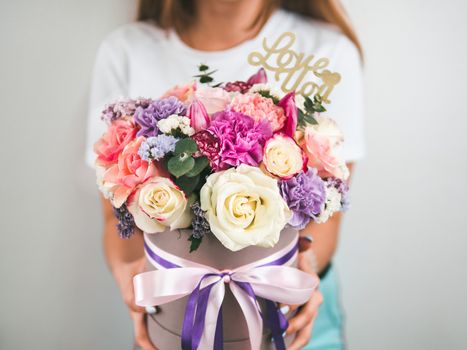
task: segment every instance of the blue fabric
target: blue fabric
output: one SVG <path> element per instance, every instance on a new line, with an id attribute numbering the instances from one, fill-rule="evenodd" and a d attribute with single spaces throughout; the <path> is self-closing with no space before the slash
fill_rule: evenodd
<path id="1" fill-rule="evenodd" d="M 315 322 L 310 343 L 302 349 L 307 350 L 343 350 L 345 347 L 344 343 L 343 324 L 343 314 L 340 302 L 340 298 L 339 287 L 336 274 L 332 265 L 325 277 L 321 280 L 320 289 L 323 295 L 324 300 L 319 310 L 318 316 Z"/>

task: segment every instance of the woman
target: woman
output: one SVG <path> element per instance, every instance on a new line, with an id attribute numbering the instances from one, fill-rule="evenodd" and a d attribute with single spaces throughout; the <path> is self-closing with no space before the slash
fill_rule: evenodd
<path id="1" fill-rule="evenodd" d="M 297 51 L 330 59 L 332 70 L 340 73 L 343 78 L 330 97 L 333 103 L 328 106 L 329 115 L 336 119 L 347 138 L 343 155 L 350 166 L 363 155 L 362 126 L 362 102 L 360 45 L 338 0 L 281 1 L 267 0 L 141 0 L 139 10 L 139 21 L 120 28 L 106 38 L 99 49 L 93 78 L 89 127 L 88 164 L 93 165 L 92 145 L 105 129 L 98 116 L 104 104 L 118 97 L 161 96 L 169 86 L 190 80 L 198 64 L 205 63 L 218 70 L 215 77 L 219 81 L 231 81 L 247 77 L 258 68 L 247 65 L 246 58 L 251 51 L 260 50 L 263 38 L 275 39 L 284 32 L 294 32 L 297 36 Z M 297 334 L 290 349 L 338 350 L 343 348 L 342 317 L 338 301 L 336 281 L 331 262 L 337 243 L 341 215 L 334 215 L 327 223 L 319 225 L 311 224 L 302 231 L 302 251 L 299 255 L 300 268 L 311 273 L 318 273 L 321 278 L 321 292 L 325 299 L 316 318 L 318 307 L 321 303 L 321 294 L 317 293 L 299 311 L 291 320 L 287 332 Z M 133 303 L 132 277 L 144 269 L 143 243 L 141 234 L 134 235 L 128 240 L 121 240 L 115 232 L 116 222 L 109 201 L 103 200 L 105 222 L 104 235 L 104 247 L 108 263 L 132 316 L 137 344 L 144 349 L 155 349 L 147 337 L 144 310 Z M 311 234 L 314 240 L 312 244 L 306 243 Z M 291 312 L 290 307 L 284 306 L 283 312 Z"/>

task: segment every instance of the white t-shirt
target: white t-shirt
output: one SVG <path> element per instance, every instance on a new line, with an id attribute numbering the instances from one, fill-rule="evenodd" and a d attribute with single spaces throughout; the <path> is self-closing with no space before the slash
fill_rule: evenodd
<path id="1" fill-rule="evenodd" d="M 247 55 L 253 51 L 261 51 L 263 37 L 273 41 L 284 32 L 292 32 L 296 34 L 295 51 L 331 59 L 328 69 L 340 73 L 342 78 L 330 95 L 332 103 L 326 106 L 327 110 L 326 114 L 336 120 L 344 135 L 345 139 L 342 154 L 346 161 L 354 161 L 361 158 L 364 154 L 363 120 L 362 72 L 359 54 L 353 43 L 333 26 L 278 9 L 270 18 L 256 37 L 230 49 L 212 52 L 199 51 L 189 47 L 183 43 L 174 31 L 164 31 L 150 23 L 136 22 L 128 24 L 112 32 L 101 44 L 96 59 L 91 87 L 86 156 L 86 163 L 90 166 L 94 166 L 93 144 L 105 131 L 106 126 L 100 118 L 100 113 L 105 105 L 121 97 L 135 98 L 140 97 L 157 98 L 170 88 L 193 80 L 193 75 L 197 73 L 197 66 L 201 63 L 207 64 L 210 68 L 219 70 L 215 73 L 216 81 L 226 81 L 245 80 L 259 69 L 247 63 Z M 270 72 L 268 82 L 273 82 Z"/>

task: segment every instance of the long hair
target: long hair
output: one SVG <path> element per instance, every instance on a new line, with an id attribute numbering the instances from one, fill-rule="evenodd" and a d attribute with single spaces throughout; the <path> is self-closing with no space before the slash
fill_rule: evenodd
<path id="1" fill-rule="evenodd" d="M 336 25 L 341 31 L 345 35 L 354 43 L 362 57 L 362 47 L 348 16 L 343 7 L 340 0 L 263 0 L 264 4 L 262 12 L 252 25 L 256 24 L 260 21 L 266 21 L 272 11 L 278 6 L 292 12 L 300 14 L 307 17 L 319 20 Z M 137 20 L 152 20 L 160 27 L 164 29 L 175 28 L 178 32 L 182 32 L 194 21 L 196 14 L 195 1 L 189 0 L 140 0 L 137 15 Z"/>

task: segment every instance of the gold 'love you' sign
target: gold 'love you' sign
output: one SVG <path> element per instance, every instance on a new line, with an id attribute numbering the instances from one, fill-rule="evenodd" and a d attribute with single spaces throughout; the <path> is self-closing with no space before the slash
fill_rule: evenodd
<path id="1" fill-rule="evenodd" d="M 291 49 L 296 39 L 296 35 L 290 32 L 286 32 L 279 36 L 272 45 L 269 46 L 265 37 L 262 44 L 264 53 L 257 51 L 252 52 L 248 57 L 249 64 L 262 67 L 266 70 L 274 73 L 275 80 L 278 81 L 283 77 L 281 88 L 284 93 L 294 91 L 305 96 L 320 95 L 324 103 L 331 103 L 329 96 L 336 85 L 340 82 L 341 78 L 340 74 L 326 69 L 329 64 L 329 58 L 317 58 L 312 54 L 307 56 L 303 53 L 298 53 Z M 314 81 L 306 79 L 312 74 L 315 78 Z M 321 81 L 316 82 L 317 78 Z"/>

